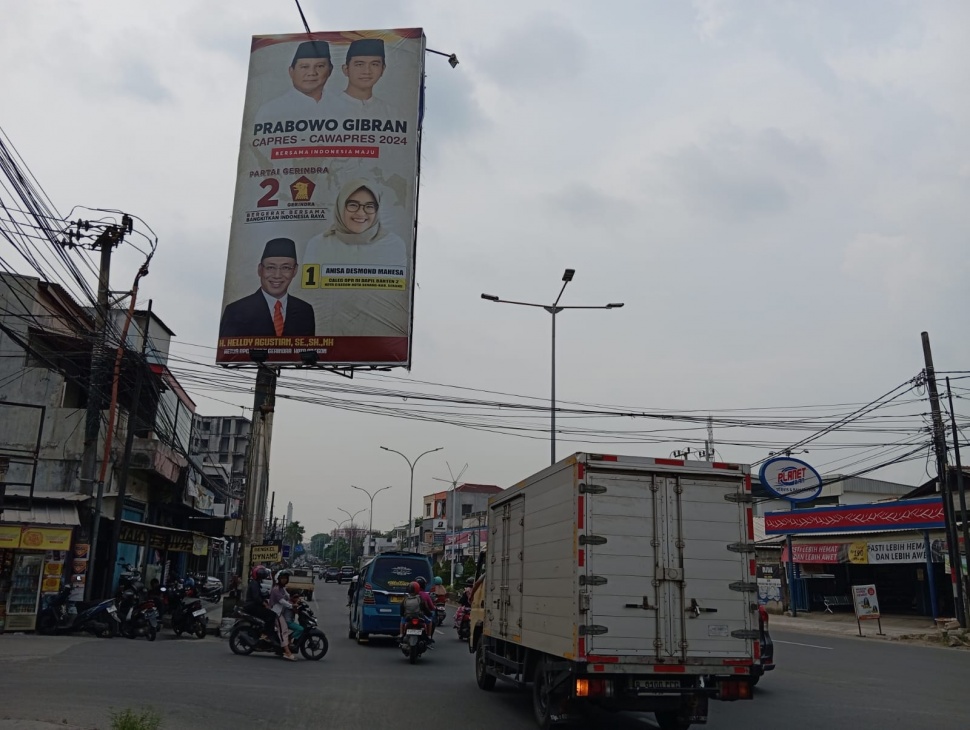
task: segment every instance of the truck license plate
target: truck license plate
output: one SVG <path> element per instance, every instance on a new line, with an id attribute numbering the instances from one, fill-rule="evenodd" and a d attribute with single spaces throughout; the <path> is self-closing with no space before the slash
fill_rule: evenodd
<path id="1" fill-rule="evenodd" d="M 681 685 L 680 680 L 670 679 L 639 679 L 634 681 L 634 687 L 640 694 L 661 693 L 668 690 L 675 690 L 680 689 Z"/>

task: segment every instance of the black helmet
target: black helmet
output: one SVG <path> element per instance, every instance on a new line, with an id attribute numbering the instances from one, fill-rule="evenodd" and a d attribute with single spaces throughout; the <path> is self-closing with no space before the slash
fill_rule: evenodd
<path id="1" fill-rule="evenodd" d="M 473 578 L 469 578 L 466 582 L 466 586 L 470 587 L 474 585 L 475 581 Z"/>
<path id="2" fill-rule="evenodd" d="M 258 580 L 265 580 L 271 578 L 271 573 L 269 569 L 265 567 L 261 566 L 254 571 L 254 577 Z"/>
<path id="3" fill-rule="evenodd" d="M 422 576 L 418 576 L 420 577 L 417 577 L 415 582 L 417 582 L 422 590 L 425 590 L 427 583 L 426 579 Z"/>

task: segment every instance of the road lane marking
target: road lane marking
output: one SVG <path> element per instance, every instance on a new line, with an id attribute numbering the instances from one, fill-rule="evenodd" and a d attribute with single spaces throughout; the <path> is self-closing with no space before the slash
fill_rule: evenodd
<path id="1" fill-rule="evenodd" d="M 803 647 L 820 649 L 827 650 L 831 650 L 834 648 L 823 646 L 803 643 L 786 641 L 774 639 L 773 642 L 775 644 L 781 644 L 801 646 Z"/>

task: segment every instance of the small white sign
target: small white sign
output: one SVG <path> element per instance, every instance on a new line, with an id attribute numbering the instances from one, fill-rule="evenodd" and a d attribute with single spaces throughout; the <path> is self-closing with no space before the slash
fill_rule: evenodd
<path id="1" fill-rule="evenodd" d="M 725 624 L 708 624 L 708 637 L 719 637 L 728 638 L 730 635 L 729 625 Z"/>
<path id="2" fill-rule="evenodd" d="M 880 618 L 880 613 L 875 585 L 864 585 L 852 586 L 853 597 L 855 613 L 858 620 L 871 620 Z"/>

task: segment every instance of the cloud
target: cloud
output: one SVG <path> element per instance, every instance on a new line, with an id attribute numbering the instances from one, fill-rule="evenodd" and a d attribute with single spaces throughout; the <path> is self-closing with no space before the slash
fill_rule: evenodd
<path id="1" fill-rule="evenodd" d="M 530 21 L 517 24 L 515 29 L 503 33 L 503 39 L 475 57 L 475 61 L 480 67 L 486 77 L 503 87 L 517 92 L 526 91 L 541 93 L 547 88 L 575 82 L 583 73 L 590 51 L 588 37 L 556 18 L 537 18 Z"/>
<path id="2" fill-rule="evenodd" d="M 116 86 L 116 91 L 121 95 L 134 97 L 155 104 L 171 101 L 172 94 L 161 81 L 157 71 L 139 59 L 129 59 L 121 64 L 121 75 Z"/>
<path id="3" fill-rule="evenodd" d="M 846 247 L 841 267 L 843 272 L 866 286 L 873 288 L 895 305 L 901 305 L 910 301 L 916 291 L 934 289 L 942 283 L 941 279 L 948 279 L 946 269 L 934 265 L 932 255 L 925 244 L 902 235 L 892 235 L 865 231 L 855 236 Z"/>

